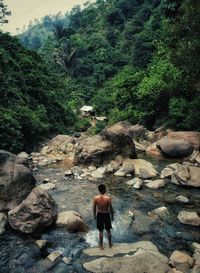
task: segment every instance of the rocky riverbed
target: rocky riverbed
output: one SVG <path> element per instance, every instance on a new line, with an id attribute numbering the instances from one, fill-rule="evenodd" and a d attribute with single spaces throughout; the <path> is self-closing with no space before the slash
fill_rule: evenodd
<path id="1" fill-rule="evenodd" d="M 189 141 L 180 143 L 177 154 L 179 159 L 172 159 L 166 158 L 166 148 L 164 144 L 165 154 L 155 149 L 154 141 L 167 133 L 151 133 L 152 143 L 145 138 L 151 134 L 147 130 L 139 126 L 131 127 L 132 136 L 128 123 L 118 125 L 91 141 L 84 136 L 82 140 L 75 140 L 66 136 L 60 136 L 51 141 L 40 153 L 32 153 L 31 160 L 35 179 L 34 182 L 30 173 L 27 193 L 24 184 L 24 193 L 29 196 L 20 204 L 21 200 L 14 199 L 14 187 L 9 200 L 9 209 L 8 218 L 10 225 L 6 224 L 6 231 L 4 231 L 6 219 L 5 212 L 0 217 L 1 226 L 0 245 L 0 272 L 56 272 L 111 272 L 181 273 L 195 273 L 200 272 L 200 248 L 199 244 L 200 238 L 200 218 L 199 171 L 197 133 L 188 135 Z M 92 197 L 97 194 L 97 185 L 103 182 L 107 185 L 108 194 L 112 196 L 115 215 L 112 232 L 114 247 L 109 251 L 105 238 L 105 251 L 98 250 L 98 235 L 92 215 Z M 23 168 L 23 158 L 26 154 L 21 154 L 19 158 L 11 157 L 11 164 L 9 160 L 0 167 L 4 173 L 14 169 L 5 166 L 16 166 L 13 162 L 17 162 L 17 168 L 22 168 L 25 175 L 29 175 L 28 170 Z M 52 226 L 51 221 L 55 216 L 56 209 L 58 214 L 57 221 Z M 74 155 L 79 163 L 75 167 L 72 161 Z M 153 153 L 155 157 L 147 156 L 147 149 Z M 1 159 L 9 158 L 8 154 L 2 153 Z M 116 145 L 124 145 L 127 149 L 120 148 L 116 149 Z M 105 155 L 114 150 L 110 159 Z M 185 152 L 192 154 L 185 160 Z M 182 149 L 184 157 L 179 157 Z M 91 164 L 91 159 L 95 159 L 95 164 Z M 30 193 L 34 183 L 36 188 Z M 170 142 L 170 148 L 175 144 Z M 1 193 L 5 197 L 4 204 L 7 197 Z"/>

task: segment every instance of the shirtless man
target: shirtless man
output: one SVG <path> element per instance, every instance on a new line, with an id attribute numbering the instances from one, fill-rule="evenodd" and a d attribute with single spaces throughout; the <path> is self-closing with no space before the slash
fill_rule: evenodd
<path id="1" fill-rule="evenodd" d="M 112 220 L 113 222 L 114 218 L 113 211 L 111 200 L 111 198 L 105 194 L 106 192 L 106 188 L 104 184 L 102 184 L 98 186 L 98 187 L 100 194 L 94 197 L 93 202 L 93 207 L 94 219 L 97 220 L 97 228 L 99 231 L 99 235 L 100 249 L 103 250 L 103 231 L 105 226 L 105 230 L 106 228 L 109 243 L 109 247 L 112 247 L 112 242 L 111 233 L 110 229 L 112 228 L 111 221 Z M 111 215 L 111 220 L 110 218 Z"/>

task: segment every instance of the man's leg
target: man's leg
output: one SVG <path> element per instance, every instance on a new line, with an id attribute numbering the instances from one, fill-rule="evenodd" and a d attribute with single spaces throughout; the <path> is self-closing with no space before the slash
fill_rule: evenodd
<path id="1" fill-rule="evenodd" d="M 107 231 L 107 235 L 110 249 L 112 246 L 112 238 L 110 229 L 105 231 Z"/>
<path id="2" fill-rule="evenodd" d="M 103 231 L 100 231 L 99 229 L 99 239 L 100 245 L 100 249 L 103 250 Z"/>

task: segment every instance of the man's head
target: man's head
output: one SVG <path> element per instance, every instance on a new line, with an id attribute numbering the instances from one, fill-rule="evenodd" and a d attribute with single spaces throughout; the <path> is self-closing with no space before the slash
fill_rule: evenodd
<path id="1" fill-rule="evenodd" d="M 106 191 L 106 186 L 104 184 L 100 184 L 98 187 L 99 192 L 102 194 L 104 194 Z"/>

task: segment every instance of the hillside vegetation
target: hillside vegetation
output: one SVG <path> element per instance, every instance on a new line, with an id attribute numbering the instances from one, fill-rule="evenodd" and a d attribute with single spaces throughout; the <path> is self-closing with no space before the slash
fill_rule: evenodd
<path id="1" fill-rule="evenodd" d="M 200 70 L 200 32 L 199 28 L 200 18 L 200 4 L 193 0 L 98 0 L 94 3 L 86 3 L 83 9 L 77 6 L 64 16 L 47 16 L 18 36 L 22 45 L 29 49 L 24 49 L 17 41 L 6 34 L 1 34 L 0 51 L 1 49 L 0 62 L 1 66 L 9 59 L 11 64 L 3 69 L 1 91 L 1 106 L 5 108 L 5 114 L 0 119 L 9 119 L 10 125 L 0 125 L 5 127 L 3 136 L 5 147 L 14 141 L 16 149 L 26 147 L 53 132 L 66 132 L 70 127 L 78 130 L 87 127 L 83 122 L 74 118 L 74 111 L 84 104 L 90 104 L 94 106 L 98 114 L 108 116 L 110 124 L 123 120 L 144 124 L 149 130 L 164 124 L 174 129 L 200 130 L 200 84 L 199 80 Z M 5 140 L 7 134 L 11 140 Z M 24 118 L 24 112 L 28 117 Z M 14 45 L 9 47 L 9 43 Z"/>

